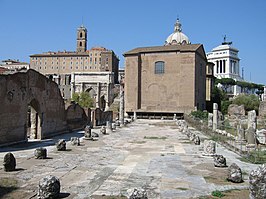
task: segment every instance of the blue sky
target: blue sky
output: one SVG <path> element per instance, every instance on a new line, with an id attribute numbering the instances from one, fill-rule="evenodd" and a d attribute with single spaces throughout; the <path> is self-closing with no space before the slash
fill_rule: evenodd
<path id="1" fill-rule="evenodd" d="M 88 48 L 95 46 L 103 46 L 114 51 L 120 58 L 120 67 L 124 66 L 123 53 L 136 47 L 153 46 L 163 45 L 165 40 L 173 31 L 175 21 L 178 15 L 182 24 L 183 31 L 189 38 L 192 43 L 199 43 L 203 44 L 206 52 L 219 45 L 223 41 L 223 37 L 226 33 L 228 40 L 233 42 L 233 46 L 239 49 L 240 66 L 244 68 L 244 77 L 247 81 L 251 81 L 257 83 L 266 84 L 266 7 L 266 0 L 216 0 L 190 0 L 186 1 L 172 0 L 112 0 L 93 1 L 85 0 L 0 0 L 0 60 L 11 58 L 29 62 L 29 55 L 43 52 L 63 50 L 75 51 L 76 45 L 76 29 L 83 23 L 88 30 Z"/>

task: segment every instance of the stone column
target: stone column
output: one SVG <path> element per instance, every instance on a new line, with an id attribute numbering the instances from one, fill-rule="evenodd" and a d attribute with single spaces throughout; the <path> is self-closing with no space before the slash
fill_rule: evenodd
<path id="1" fill-rule="evenodd" d="M 216 153 L 216 143 L 214 141 L 210 140 L 205 140 L 204 143 L 204 151 L 203 155 L 210 156 L 214 156 Z"/>
<path id="2" fill-rule="evenodd" d="M 251 128 L 252 128 L 256 131 L 257 124 L 257 120 L 256 111 L 254 110 L 250 111 L 248 113 L 248 129 Z"/>
<path id="3" fill-rule="evenodd" d="M 100 89 L 100 84 L 98 81 L 97 85 L 97 89 L 96 102 L 96 108 L 100 108 L 100 104 L 99 106 L 100 102 L 100 91 L 101 87 Z"/>
<path id="4" fill-rule="evenodd" d="M 80 92 L 83 92 L 84 90 L 84 83 L 81 83 L 80 88 L 81 86 Z"/>
<path id="5" fill-rule="evenodd" d="M 119 116 L 120 124 L 123 125 L 124 125 L 124 94 L 123 85 L 120 85 L 120 105 Z"/>
<path id="6" fill-rule="evenodd" d="M 30 135 L 30 138 L 35 139 L 37 138 L 37 113 L 34 108 L 31 107 L 31 117 L 30 115 L 31 121 L 31 128 L 30 133 L 31 131 Z"/>
<path id="7" fill-rule="evenodd" d="M 108 134 L 112 132 L 112 123 L 110 121 L 106 121 L 106 133 Z"/>
<path id="8" fill-rule="evenodd" d="M 218 104 L 217 103 L 213 103 L 213 125 L 212 123 L 213 127 L 213 131 L 216 131 L 218 124 Z"/>
<path id="9" fill-rule="evenodd" d="M 208 127 L 211 128 L 213 127 L 213 114 L 212 113 L 208 113 Z"/>
<path id="10" fill-rule="evenodd" d="M 135 110 L 134 113 L 134 120 L 137 120 L 137 114 Z"/>
<path id="11" fill-rule="evenodd" d="M 108 82 L 106 86 L 106 91 L 107 95 L 106 96 L 106 100 L 105 111 L 108 111 L 109 109 L 109 105 L 110 91 L 110 85 Z"/>

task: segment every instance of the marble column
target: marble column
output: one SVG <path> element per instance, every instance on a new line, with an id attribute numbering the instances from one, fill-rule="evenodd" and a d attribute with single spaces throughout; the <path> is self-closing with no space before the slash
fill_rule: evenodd
<path id="1" fill-rule="evenodd" d="M 106 98 L 105 111 L 108 111 L 109 109 L 109 105 L 110 91 L 110 85 L 111 84 L 107 83 L 106 88 L 106 93 L 107 91 Z"/>
<path id="2" fill-rule="evenodd" d="M 124 125 L 124 92 L 123 87 L 124 86 L 120 85 L 120 105 L 119 116 L 120 124 L 123 125 Z"/>
<path id="3" fill-rule="evenodd" d="M 216 131 L 218 124 L 218 104 L 217 103 L 213 103 L 213 131 Z"/>
<path id="4" fill-rule="evenodd" d="M 100 108 L 100 91 L 101 87 L 100 89 L 100 84 L 98 81 L 97 85 L 97 89 L 96 102 L 96 108 Z"/>
<path id="5" fill-rule="evenodd" d="M 31 131 L 30 135 L 30 138 L 35 139 L 37 138 L 37 113 L 34 108 L 31 107 L 31 117 L 30 115 L 31 120 L 31 124 L 30 133 Z"/>

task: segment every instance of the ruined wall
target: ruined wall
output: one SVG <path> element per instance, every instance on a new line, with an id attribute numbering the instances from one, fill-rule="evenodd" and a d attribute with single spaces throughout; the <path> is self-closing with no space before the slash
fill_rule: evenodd
<path id="1" fill-rule="evenodd" d="M 259 107 L 259 116 L 266 116 L 266 101 L 261 101 Z"/>
<path id="2" fill-rule="evenodd" d="M 67 107 L 66 112 L 66 117 L 67 123 L 69 128 L 73 130 L 73 129 L 77 129 L 84 128 L 86 124 L 90 121 L 85 112 L 83 108 L 78 104 L 74 102 Z"/>
<path id="3" fill-rule="evenodd" d="M 10 75 L 0 75 L 0 102 L 1 106 L 0 113 L 0 144 L 23 141 L 27 140 L 27 129 L 29 105 L 35 109 L 38 116 L 38 130 L 36 138 L 40 139 L 52 136 L 54 134 L 66 130 L 65 111 L 64 102 L 59 90 L 57 84 L 34 70 L 29 70 L 25 73 L 17 73 Z"/>
<path id="4" fill-rule="evenodd" d="M 96 109 L 92 111 L 92 115 L 93 115 L 92 119 L 92 123 L 94 126 L 105 125 L 107 121 L 112 122 L 113 120 L 113 112 L 111 111 L 102 111 L 101 109 L 97 108 Z"/>

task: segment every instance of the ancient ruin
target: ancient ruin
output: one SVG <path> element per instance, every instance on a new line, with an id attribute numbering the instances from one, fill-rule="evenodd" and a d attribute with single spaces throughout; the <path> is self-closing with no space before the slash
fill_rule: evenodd
<path id="1" fill-rule="evenodd" d="M 129 198 L 130 199 L 148 199 L 147 193 L 144 189 L 140 188 L 141 189 L 134 189 Z"/>
<path id="2" fill-rule="evenodd" d="M 200 145 L 200 138 L 197 134 L 194 139 L 194 144 L 196 145 Z"/>
<path id="3" fill-rule="evenodd" d="M 7 153 L 4 157 L 4 161 L 3 163 L 4 169 L 6 172 L 15 171 L 16 165 L 16 160 L 13 154 L 11 153 Z"/>
<path id="4" fill-rule="evenodd" d="M 54 176 L 50 175 L 43 178 L 39 181 L 38 192 L 38 199 L 57 199 L 59 197 L 60 191 L 60 182 L 58 178 Z"/>
<path id="5" fill-rule="evenodd" d="M 38 159 L 46 159 L 47 157 L 47 149 L 42 147 L 35 149 L 34 154 L 35 158 Z"/>
<path id="6" fill-rule="evenodd" d="M 10 143 L 27 141 L 27 137 L 42 139 L 54 135 L 59 132 L 66 131 L 67 127 L 65 119 L 65 106 L 59 90 L 57 84 L 34 70 L 29 70 L 25 73 L 17 73 L 10 75 L 0 75 L 0 102 L 1 106 L 0 119 L 1 120 L 0 127 L 0 144 L 5 144 Z"/>
<path id="7" fill-rule="evenodd" d="M 226 158 L 222 155 L 215 155 L 214 158 L 214 166 L 217 167 L 226 167 L 227 166 L 226 163 Z"/>
<path id="8" fill-rule="evenodd" d="M 76 146 L 80 146 L 80 139 L 77 137 L 71 137 L 70 142 L 72 145 Z"/>
<path id="9" fill-rule="evenodd" d="M 56 142 L 56 147 L 58 151 L 66 151 L 66 141 L 63 139 L 59 139 L 57 143 Z"/>
<path id="10" fill-rule="evenodd" d="M 106 127 L 105 126 L 101 126 L 101 130 L 99 131 L 103 134 L 106 134 Z"/>
<path id="11" fill-rule="evenodd" d="M 69 106 L 67 106 L 66 113 L 66 120 L 69 128 L 72 129 L 80 129 L 84 128 L 84 127 L 89 121 L 89 119 L 85 112 L 85 110 L 78 104 L 74 102 L 71 102 Z"/>
<path id="12" fill-rule="evenodd" d="M 242 172 L 240 168 L 237 164 L 234 163 L 232 164 L 228 167 L 228 175 L 227 180 L 235 183 L 239 183 L 243 182 L 242 176 Z"/>
<path id="13" fill-rule="evenodd" d="M 85 139 L 90 139 L 91 137 L 91 127 L 88 125 L 87 125 L 84 130 L 84 135 Z"/>
<path id="14" fill-rule="evenodd" d="M 249 182 L 250 198 L 253 199 L 266 198 L 266 191 L 265 187 L 266 183 L 266 165 L 264 164 L 263 164 L 256 169 L 251 171 L 250 175 L 249 176 Z"/>
<path id="15" fill-rule="evenodd" d="M 204 140 L 204 151 L 203 155 L 210 156 L 214 156 L 216 153 L 216 143 L 214 141 L 210 140 Z"/>

